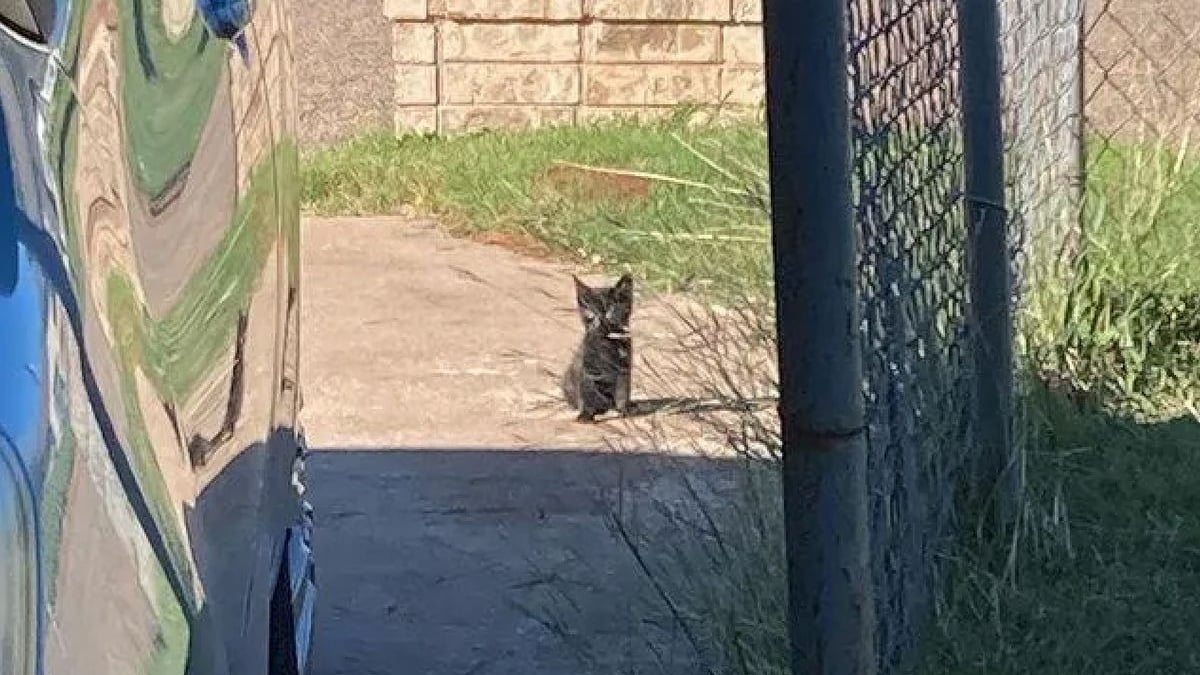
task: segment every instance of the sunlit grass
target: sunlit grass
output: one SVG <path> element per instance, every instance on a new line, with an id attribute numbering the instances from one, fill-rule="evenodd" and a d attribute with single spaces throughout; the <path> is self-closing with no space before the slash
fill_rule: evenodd
<path id="1" fill-rule="evenodd" d="M 763 206 L 765 198 L 765 135 L 760 124 L 690 125 L 678 118 L 655 124 L 615 123 L 591 127 L 546 129 L 535 132 L 504 132 L 447 137 L 375 135 L 361 138 L 309 158 L 304 167 L 304 205 L 317 214 L 363 215 L 395 212 L 404 207 L 440 217 L 445 225 L 462 234 L 503 233 L 532 239 L 552 253 L 610 269 L 632 271 L 647 283 L 662 289 L 762 288 L 770 280 L 769 229 Z M 747 187 L 730 179 L 725 166 L 749 166 L 764 176 L 762 184 Z"/>

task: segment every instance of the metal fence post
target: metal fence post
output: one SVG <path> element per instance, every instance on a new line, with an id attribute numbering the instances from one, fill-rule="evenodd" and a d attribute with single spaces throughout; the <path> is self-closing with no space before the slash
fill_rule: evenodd
<path id="1" fill-rule="evenodd" d="M 1086 17 L 1086 0 L 1075 0 L 1074 10 L 1076 14 L 1076 52 L 1074 62 L 1074 71 L 1075 85 L 1071 94 L 1071 101 L 1074 117 L 1074 133 L 1076 138 L 1075 175 L 1072 182 L 1073 218 L 1069 225 L 1071 229 L 1066 235 L 1058 262 L 1065 269 L 1073 269 L 1080 255 L 1084 231 L 1088 155 L 1085 110 L 1087 94 L 1085 77 L 1086 67 L 1086 38 L 1087 34 Z"/>
<path id="2" fill-rule="evenodd" d="M 780 373 L 780 412 L 784 450 L 784 496 L 789 584 L 789 613 L 792 668 L 795 675 L 868 675 L 874 672 L 874 604 L 870 573 L 866 475 L 865 410 L 861 354 L 856 239 L 852 214 L 849 129 L 846 0 L 764 0 L 770 174 Z"/>
<path id="3" fill-rule="evenodd" d="M 1008 216 L 1005 201 L 1003 136 L 1002 129 L 999 13 L 997 0 L 958 0 L 961 60 L 960 80 L 962 93 L 968 261 L 970 280 L 971 334 L 975 367 L 974 440 L 979 459 L 976 488 L 995 495 L 994 510 L 1002 525 L 1013 522 L 1021 495 L 1022 469 L 1013 450 L 1012 435 L 1013 397 L 1013 361 L 1010 270 L 1007 236 Z"/>

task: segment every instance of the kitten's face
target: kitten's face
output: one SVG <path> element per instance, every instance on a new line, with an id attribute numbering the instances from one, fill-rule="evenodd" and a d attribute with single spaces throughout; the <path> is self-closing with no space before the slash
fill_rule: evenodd
<path id="1" fill-rule="evenodd" d="M 585 328 L 590 331 L 602 331 L 606 333 L 622 333 L 627 332 L 633 305 L 633 281 L 629 275 L 623 275 L 613 287 L 590 288 L 578 279 L 574 278 L 576 289 L 578 309 Z"/>

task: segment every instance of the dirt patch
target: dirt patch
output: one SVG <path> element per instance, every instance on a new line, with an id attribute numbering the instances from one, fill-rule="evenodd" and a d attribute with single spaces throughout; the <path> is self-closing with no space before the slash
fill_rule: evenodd
<path id="1" fill-rule="evenodd" d="M 518 254 L 542 260 L 551 260 L 560 257 L 544 243 L 531 235 L 523 233 L 509 232 L 486 231 L 469 235 L 472 240 L 482 244 L 499 247 Z"/>
<path id="2" fill-rule="evenodd" d="M 650 195 L 651 181 L 644 177 L 606 170 L 570 165 L 555 165 L 547 169 L 538 180 L 539 186 L 552 190 L 572 199 L 581 201 L 634 202 L 645 200 Z"/>

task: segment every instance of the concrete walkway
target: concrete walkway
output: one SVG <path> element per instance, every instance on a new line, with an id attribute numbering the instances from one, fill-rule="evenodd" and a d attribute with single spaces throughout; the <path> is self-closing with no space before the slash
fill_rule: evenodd
<path id="1" fill-rule="evenodd" d="M 313 444 L 364 447 L 442 446 L 508 448 L 551 445 L 589 447 L 601 441 L 597 430 L 577 425 L 558 401 L 557 374 L 565 366 L 580 333 L 569 273 L 564 267 L 520 257 L 501 248 L 450 238 L 425 221 L 373 220 L 312 220 L 305 229 L 304 362 L 305 418 Z"/>
<path id="2" fill-rule="evenodd" d="M 628 554 L 606 528 L 609 498 L 618 484 L 641 494 L 663 489 L 661 459 L 606 451 L 605 438 L 615 425 L 581 426 L 557 399 L 556 380 L 579 335 L 569 270 L 494 247 L 453 239 L 426 223 L 389 219 L 310 221 L 305 226 L 303 413 L 313 450 L 311 495 L 317 509 L 320 603 L 315 664 L 316 675 L 385 673 L 559 675 L 633 668 L 629 672 L 662 672 L 645 651 L 645 629 L 631 619 L 650 594 Z M 581 632 L 583 645 L 562 640 L 544 612 L 531 603 L 566 584 L 575 603 L 570 627 Z M 635 340 L 654 341 L 655 311 L 652 307 L 635 309 Z M 679 666 L 689 659 L 667 652 L 666 660 Z"/>

